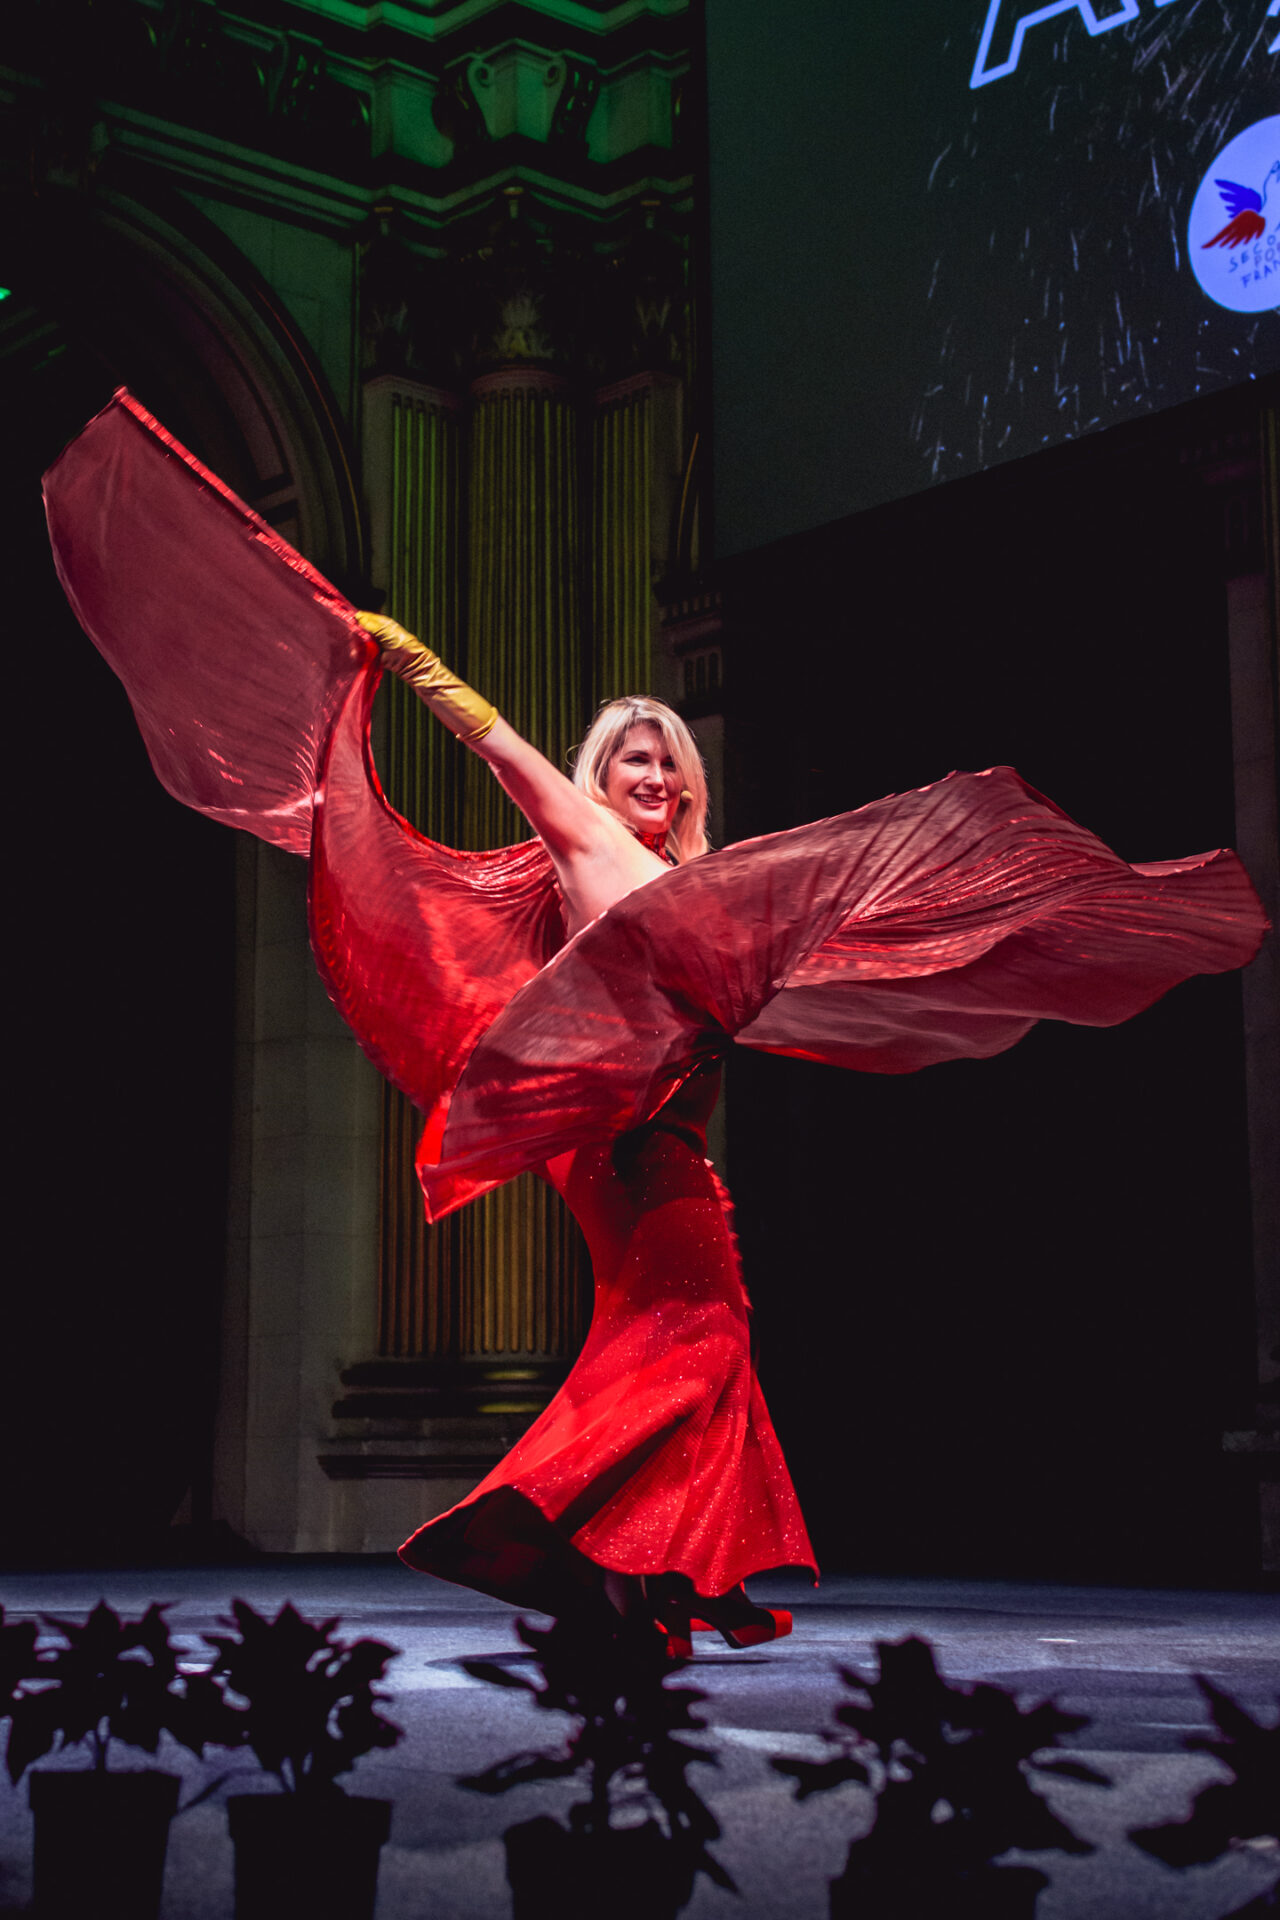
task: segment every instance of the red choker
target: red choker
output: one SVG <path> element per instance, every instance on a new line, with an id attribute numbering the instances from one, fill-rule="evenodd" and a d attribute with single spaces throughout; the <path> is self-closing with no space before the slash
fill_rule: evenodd
<path id="1" fill-rule="evenodd" d="M 675 866 L 677 862 L 674 855 L 668 852 L 666 844 L 667 838 L 666 830 L 654 833 L 649 833 L 630 825 L 630 830 L 640 843 L 668 864 Z"/>

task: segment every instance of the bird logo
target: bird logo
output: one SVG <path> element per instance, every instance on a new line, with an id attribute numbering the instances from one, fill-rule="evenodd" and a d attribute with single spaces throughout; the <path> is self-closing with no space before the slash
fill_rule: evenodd
<path id="1" fill-rule="evenodd" d="M 1231 248 L 1244 245 L 1265 235 L 1268 222 L 1264 214 L 1269 192 L 1273 185 L 1280 187 L 1280 159 L 1276 159 L 1265 177 L 1261 191 L 1227 179 L 1216 179 L 1214 183 L 1230 217 L 1227 225 L 1201 245 L 1206 248 L 1216 246 Z"/>
<path id="2" fill-rule="evenodd" d="M 1186 257 L 1201 290 L 1216 306 L 1243 314 L 1257 314 L 1280 307 L 1280 115 L 1271 115 L 1245 128 L 1220 149 L 1203 174 L 1193 199 L 1186 234 Z"/>

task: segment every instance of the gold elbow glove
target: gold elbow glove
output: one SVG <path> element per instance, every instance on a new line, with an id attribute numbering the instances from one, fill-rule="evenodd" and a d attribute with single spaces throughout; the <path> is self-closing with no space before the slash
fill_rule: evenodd
<path id="1" fill-rule="evenodd" d="M 452 673 L 437 655 L 391 618 L 373 613 L 358 612 L 356 617 L 382 648 L 382 664 L 415 690 L 439 719 L 468 744 L 476 745 L 488 735 L 498 717 L 496 707 Z"/>

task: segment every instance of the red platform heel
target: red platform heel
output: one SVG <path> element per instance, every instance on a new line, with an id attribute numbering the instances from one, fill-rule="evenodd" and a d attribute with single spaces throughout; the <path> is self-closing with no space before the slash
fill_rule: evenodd
<path id="1" fill-rule="evenodd" d="M 737 1626 L 713 1625 L 712 1630 L 718 1631 L 725 1643 L 738 1650 L 764 1644 L 788 1636 L 793 1631 L 793 1615 L 788 1609 L 755 1608 L 754 1613 L 762 1617 Z"/>
<path id="2" fill-rule="evenodd" d="M 787 1636 L 793 1631 L 793 1616 L 789 1610 L 760 1607 L 750 1600 L 743 1586 L 739 1586 L 728 1593 L 713 1600 L 697 1597 L 698 1616 L 691 1620 L 692 1631 L 717 1631 L 727 1645 L 739 1650 L 761 1645 Z"/>
<path id="3" fill-rule="evenodd" d="M 742 1585 L 713 1600 L 697 1593 L 683 1576 L 670 1575 L 659 1581 L 646 1581 L 646 1591 L 652 1598 L 659 1628 L 667 1634 L 668 1650 L 672 1657 L 690 1658 L 693 1632 L 718 1632 L 726 1644 L 739 1651 L 785 1637 L 793 1631 L 793 1616 L 789 1610 L 763 1608 L 752 1603 Z"/>

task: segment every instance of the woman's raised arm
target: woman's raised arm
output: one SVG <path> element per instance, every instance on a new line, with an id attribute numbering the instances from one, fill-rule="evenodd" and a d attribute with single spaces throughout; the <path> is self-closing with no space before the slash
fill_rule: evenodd
<path id="1" fill-rule="evenodd" d="M 386 616 L 362 612 L 357 617 L 382 648 L 382 664 L 411 686 L 442 722 L 487 763 L 555 859 L 587 854 L 612 837 L 607 814 L 501 717 L 489 701 L 455 676 L 432 650 Z"/>

